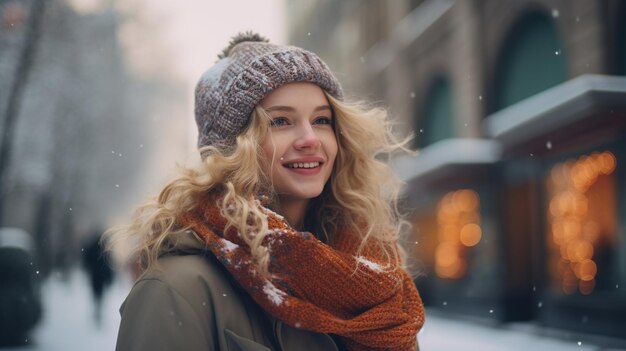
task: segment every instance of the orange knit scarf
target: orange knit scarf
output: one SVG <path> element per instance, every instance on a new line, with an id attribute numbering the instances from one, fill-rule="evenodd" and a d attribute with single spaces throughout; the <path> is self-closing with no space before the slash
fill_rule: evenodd
<path id="1" fill-rule="evenodd" d="M 359 256 L 355 256 L 360 241 L 356 235 L 347 231 L 336 234 L 337 239 L 332 247 L 316 239 L 313 234 L 292 229 L 280 215 L 262 207 L 269 224 L 269 231 L 262 244 L 270 251 L 269 271 L 278 278 L 268 279 L 261 276 L 251 258 L 249 248 L 233 228 L 224 233 L 226 222 L 216 206 L 208 204 L 195 213 L 190 213 L 180 218 L 180 224 L 188 226 L 204 239 L 210 249 L 235 279 L 264 310 L 290 326 L 315 332 L 337 334 L 347 350 L 416 350 L 416 335 L 424 321 L 423 304 L 409 275 L 399 267 L 384 265 L 386 261 L 373 245 L 366 246 Z"/>

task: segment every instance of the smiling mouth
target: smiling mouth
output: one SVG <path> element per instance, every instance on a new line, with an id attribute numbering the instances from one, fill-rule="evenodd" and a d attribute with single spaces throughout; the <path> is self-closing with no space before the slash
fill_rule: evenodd
<path id="1" fill-rule="evenodd" d="M 287 168 L 294 169 L 298 169 L 302 168 L 307 169 L 315 168 L 320 166 L 320 162 L 306 162 L 304 163 L 290 163 L 283 165 Z"/>

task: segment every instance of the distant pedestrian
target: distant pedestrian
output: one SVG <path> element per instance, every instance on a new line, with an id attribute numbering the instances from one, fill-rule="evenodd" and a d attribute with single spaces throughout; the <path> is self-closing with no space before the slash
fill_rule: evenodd
<path id="1" fill-rule="evenodd" d="M 123 304 L 117 351 L 166 350 L 416 350 L 418 332 L 424 322 L 423 305 L 411 278 L 403 268 L 404 255 L 397 243 L 402 222 L 396 208 L 399 182 L 378 153 L 401 149 L 403 144 L 392 141 L 386 111 L 344 101 L 341 86 L 324 62 L 315 54 L 297 47 L 273 45 L 257 34 L 247 33 L 234 38 L 217 63 L 200 78 L 196 88 L 195 114 L 199 135 L 198 141 L 203 165 L 187 170 L 164 188 L 157 200 L 140 208 L 131 224 L 111 232 L 111 246 L 127 240 L 145 270 Z"/>
<path id="2" fill-rule="evenodd" d="M 94 319 L 99 326 L 102 320 L 102 302 L 105 289 L 113 282 L 113 271 L 109 264 L 108 256 L 108 252 L 104 250 L 100 240 L 100 236 L 101 232 L 96 232 L 89 240 L 87 244 L 84 248 L 83 257 L 83 264 L 89 276 L 89 280 L 93 298 L 94 306 Z"/>

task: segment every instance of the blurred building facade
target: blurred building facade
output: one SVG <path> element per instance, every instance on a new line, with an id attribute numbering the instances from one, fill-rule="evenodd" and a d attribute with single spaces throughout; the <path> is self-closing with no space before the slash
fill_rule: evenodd
<path id="1" fill-rule="evenodd" d="M 288 5 L 290 42 L 320 53 L 345 85 L 348 95 L 365 95 L 388 106 L 398 122 L 398 134 L 414 133 L 418 156 L 395 159 L 396 172 L 406 181 L 407 205 L 415 228 L 407 240 L 410 253 L 422 265 L 425 276 L 416 280 L 426 304 L 451 315 L 462 314 L 497 322 L 526 321 L 561 330 L 621 338 L 626 321 L 626 26 L 626 2 L 617 0 L 487 0 L 321 1 L 289 0 Z"/>
<path id="2" fill-rule="evenodd" d="M 0 130 L 2 161 L 0 165 L 0 226 L 21 228 L 34 236 L 37 254 L 33 267 L 44 276 L 52 269 L 66 267 L 80 260 L 82 246 L 89 237 L 111 226 L 113 217 L 125 211 L 129 213 L 131 205 L 156 177 L 146 165 L 160 147 L 185 150 L 186 144 L 175 144 L 185 127 L 179 119 L 165 128 L 162 119 L 176 115 L 171 110 L 185 101 L 184 88 L 160 77 L 140 77 L 129 70 L 119 33 L 125 19 L 113 6 L 114 2 L 104 0 L 98 9 L 88 12 L 77 11 L 70 2 L 63 0 L 0 0 Z M 169 140 L 160 140 L 159 128 L 169 129 Z"/>

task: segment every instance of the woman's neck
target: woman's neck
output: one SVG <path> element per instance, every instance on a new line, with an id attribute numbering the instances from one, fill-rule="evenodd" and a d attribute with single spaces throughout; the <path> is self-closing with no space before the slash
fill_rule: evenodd
<path id="1" fill-rule="evenodd" d="M 304 230 L 304 217 L 310 200 L 305 200 L 299 199 L 295 200 L 285 199 L 283 198 L 279 200 L 276 211 L 283 216 L 289 224 L 292 227 L 297 230 Z"/>

